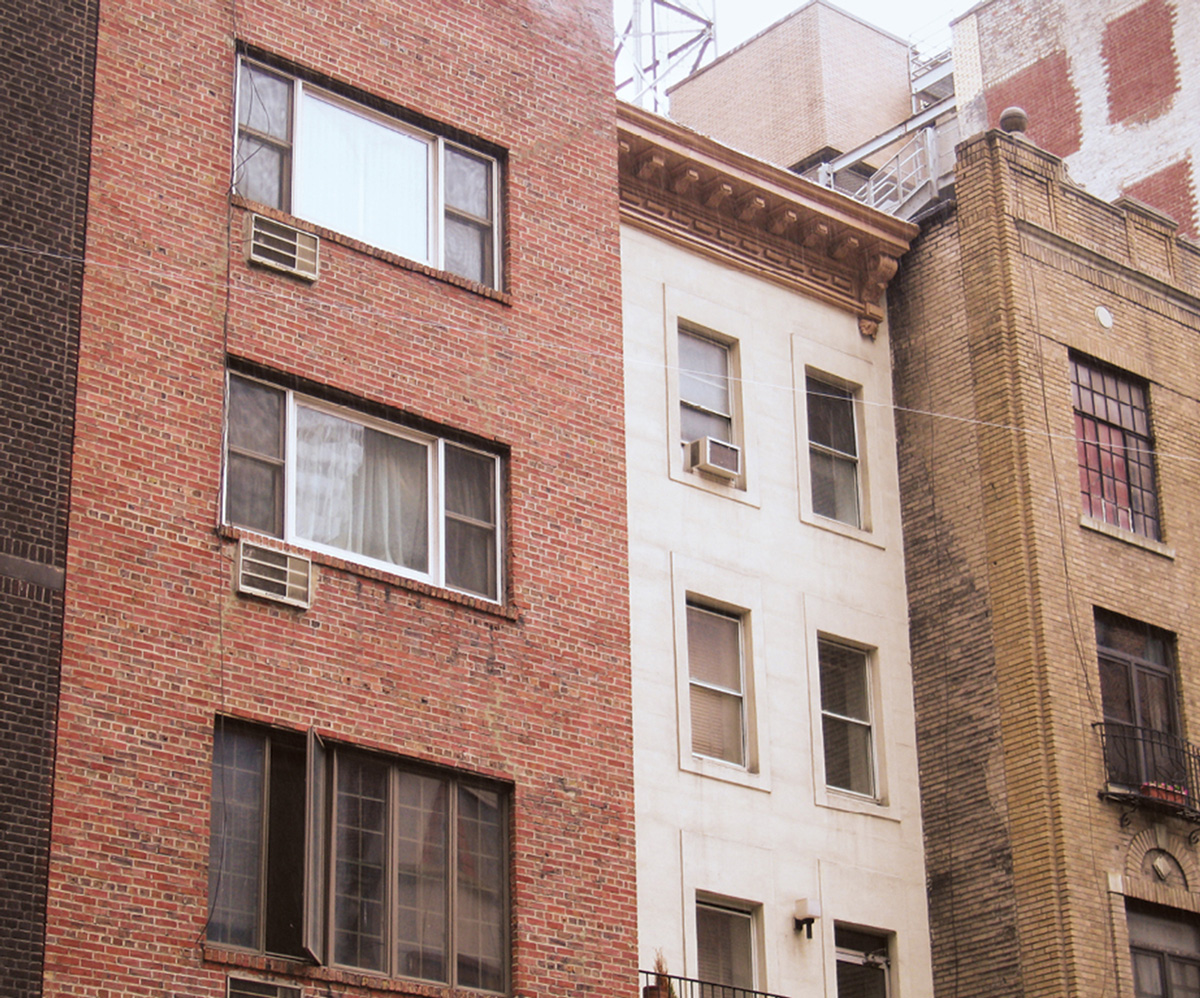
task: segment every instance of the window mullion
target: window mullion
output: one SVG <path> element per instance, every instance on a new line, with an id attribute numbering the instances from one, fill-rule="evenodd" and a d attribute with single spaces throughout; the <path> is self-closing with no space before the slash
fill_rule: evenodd
<path id="1" fill-rule="evenodd" d="M 268 849 L 270 826 L 270 784 L 272 745 L 272 738 L 264 738 L 263 771 L 260 805 L 262 817 L 259 828 L 260 838 L 258 872 L 258 910 L 256 920 L 255 940 L 256 948 L 260 952 L 265 950 L 267 914 L 267 891 Z"/>
<path id="2" fill-rule="evenodd" d="M 430 255 L 430 264 L 440 270 L 445 269 L 444 241 L 445 237 L 444 142 L 442 136 L 435 136 L 430 144 L 430 179 L 427 209 L 430 221 L 431 238 Z"/>
<path id="3" fill-rule="evenodd" d="M 429 570 L 431 579 L 437 585 L 445 585 L 445 523 L 446 519 L 445 440 L 439 437 L 429 449 L 429 459 L 433 465 L 427 477 L 431 491 L 428 502 L 430 513 L 430 563 Z"/>
<path id="4" fill-rule="evenodd" d="M 457 780 L 447 779 L 447 797 L 446 862 L 447 869 L 446 882 L 447 893 L 445 906 L 446 970 L 445 976 L 451 988 L 457 987 L 458 965 L 458 945 L 457 941 L 458 927 L 458 831 L 459 787 Z"/>
<path id="5" fill-rule="evenodd" d="M 295 393 L 288 389 L 286 393 L 284 440 L 284 495 L 283 499 L 284 511 L 284 540 L 290 543 L 294 538 L 294 512 L 295 508 L 294 495 L 296 471 L 296 442 Z"/>

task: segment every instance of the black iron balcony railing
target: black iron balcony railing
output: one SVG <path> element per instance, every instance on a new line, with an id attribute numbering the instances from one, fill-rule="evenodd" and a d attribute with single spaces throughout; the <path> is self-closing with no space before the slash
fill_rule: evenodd
<path id="1" fill-rule="evenodd" d="M 1100 732 L 1108 783 L 1103 795 L 1164 809 L 1200 819 L 1200 806 L 1196 803 L 1200 789 L 1200 749 L 1174 734 L 1154 729 L 1104 721 L 1093 726 Z"/>
<path id="2" fill-rule="evenodd" d="M 720 984 L 671 975 L 659 974 L 653 971 L 640 971 L 643 998 L 786 998 L 781 996 L 737 986 Z"/>

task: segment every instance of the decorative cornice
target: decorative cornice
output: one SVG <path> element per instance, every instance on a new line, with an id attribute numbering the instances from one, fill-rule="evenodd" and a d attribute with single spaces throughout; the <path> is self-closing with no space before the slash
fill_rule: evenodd
<path id="1" fill-rule="evenodd" d="M 847 310 L 858 317 L 860 332 L 873 338 L 884 315 L 882 295 L 919 228 L 732 149 L 666 119 L 625 103 L 618 103 L 621 214 L 624 221 L 704 255 Z"/>

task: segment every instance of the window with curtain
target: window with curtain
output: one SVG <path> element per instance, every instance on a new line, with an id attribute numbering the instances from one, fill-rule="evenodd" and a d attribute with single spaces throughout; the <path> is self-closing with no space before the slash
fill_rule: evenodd
<path id="1" fill-rule="evenodd" d="M 317 738 L 218 717 L 214 739 L 207 939 L 212 943 L 396 977 L 493 992 L 506 991 L 508 934 L 507 793 L 491 783 L 340 745 L 325 746 Z"/>
<path id="2" fill-rule="evenodd" d="M 709 902 L 698 902 L 696 906 L 697 972 L 701 983 L 700 998 L 735 998 L 744 992 L 755 990 L 754 935 L 754 917 L 752 912 Z"/>
<path id="3" fill-rule="evenodd" d="M 224 521 L 297 544 L 497 601 L 500 585 L 499 504 L 499 459 L 496 455 L 378 420 L 251 378 L 229 374 Z"/>
<path id="4" fill-rule="evenodd" d="M 382 249 L 491 287 L 499 287 L 498 165 L 496 159 L 311 85 L 306 81 L 244 58 L 239 63 L 235 188 L 240 195 Z"/>
<path id="5" fill-rule="evenodd" d="M 693 753 L 744 766 L 746 759 L 745 675 L 743 657 L 743 621 L 740 615 L 710 609 L 688 601 L 686 608 L 690 713 Z"/>

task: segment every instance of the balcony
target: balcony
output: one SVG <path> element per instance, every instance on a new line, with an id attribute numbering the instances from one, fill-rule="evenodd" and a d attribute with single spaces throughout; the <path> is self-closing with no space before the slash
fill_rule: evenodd
<path id="1" fill-rule="evenodd" d="M 1094 724 L 1100 735 L 1108 783 L 1100 793 L 1101 798 L 1123 802 L 1142 808 L 1167 812 L 1200 825 L 1200 806 L 1196 803 L 1200 788 L 1200 749 L 1174 734 L 1154 729 L 1110 722 Z"/>
<path id="2" fill-rule="evenodd" d="M 786 998 L 782 996 L 730 985 L 719 984 L 643 970 L 640 974 L 643 998 Z"/>

